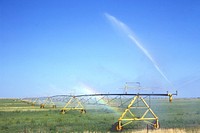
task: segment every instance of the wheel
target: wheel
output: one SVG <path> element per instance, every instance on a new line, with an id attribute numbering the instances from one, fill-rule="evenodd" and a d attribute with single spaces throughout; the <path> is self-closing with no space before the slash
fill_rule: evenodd
<path id="1" fill-rule="evenodd" d="M 63 109 L 61 109 L 60 113 L 63 114 L 65 114 L 65 110 Z"/>
<path id="2" fill-rule="evenodd" d="M 123 130 L 123 127 L 121 126 L 119 126 L 119 122 L 117 122 L 113 124 L 111 128 L 111 132 L 119 132 Z"/>
<path id="3" fill-rule="evenodd" d="M 44 104 L 42 104 L 41 103 L 40 108 L 44 108 Z"/>
<path id="4" fill-rule="evenodd" d="M 160 127 L 160 122 L 159 124 L 158 120 L 155 120 L 153 123 L 152 129 L 159 129 Z"/>
<path id="5" fill-rule="evenodd" d="M 81 113 L 84 114 L 86 113 L 86 110 L 85 109 L 81 109 Z"/>

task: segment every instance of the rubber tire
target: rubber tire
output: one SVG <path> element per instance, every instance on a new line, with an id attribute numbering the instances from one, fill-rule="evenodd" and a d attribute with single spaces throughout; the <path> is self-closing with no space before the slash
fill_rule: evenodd
<path id="1" fill-rule="evenodd" d="M 85 114 L 86 112 L 86 110 L 85 109 L 81 109 L 81 114 Z"/>
<path id="2" fill-rule="evenodd" d="M 113 132 L 121 132 L 123 130 L 123 126 L 121 130 L 120 131 L 118 127 L 119 123 L 117 122 L 113 124 L 110 131 Z"/>
<path id="3" fill-rule="evenodd" d="M 160 128 L 160 124 L 160 122 L 158 122 L 158 126 L 159 126 L 158 128 L 156 128 L 153 126 L 152 125 L 152 130 L 155 130 Z M 156 124 L 156 120 L 152 123 Z"/>

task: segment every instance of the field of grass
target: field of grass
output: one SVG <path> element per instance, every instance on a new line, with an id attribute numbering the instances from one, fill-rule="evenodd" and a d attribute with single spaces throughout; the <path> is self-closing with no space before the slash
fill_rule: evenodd
<path id="1" fill-rule="evenodd" d="M 0 132 L 7 132 L 11 133 L 18 132 L 23 133 L 42 132 L 46 133 L 47 132 L 67 132 L 65 133 L 72 132 L 110 132 L 110 129 L 113 123 L 117 122 L 117 121 L 121 113 L 117 113 L 111 110 L 107 110 L 106 107 L 100 107 L 87 109 L 87 114 L 82 114 L 77 111 L 70 111 L 65 114 L 61 114 L 60 111 L 61 107 L 55 108 L 55 109 L 48 107 L 41 109 L 37 106 L 32 107 L 30 104 L 25 103 L 20 100 L 16 99 L 0 99 Z M 168 103 L 167 99 L 152 99 L 152 108 L 159 118 L 159 121 L 161 125 L 161 129 L 153 131 L 148 131 L 153 133 L 164 132 L 179 132 L 183 133 L 186 132 L 197 133 L 200 129 L 200 99 L 175 99 L 173 103 Z M 132 132 L 132 131 L 140 133 L 147 132 L 145 123 L 140 122 L 138 123 L 133 123 L 124 128 L 123 132 Z"/>

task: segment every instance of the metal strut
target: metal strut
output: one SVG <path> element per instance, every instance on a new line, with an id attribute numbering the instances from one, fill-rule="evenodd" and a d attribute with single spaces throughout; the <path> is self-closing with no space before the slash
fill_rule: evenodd
<path id="1" fill-rule="evenodd" d="M 73 96 L 74 97 L 71 97 L 64 107 L 61 109 L 61 113 L 64 114 L 65 114 L 65 112 L 72 110 L 78 110 L 82 113 L 86 113 L 86 111 L 81 103 L 77 97 Z"/>
<path id="2" fill-rule="evenodd" d="M 156 115 L 144 99 L 144 98 L 139 95 L 136 95 L 132 100 L 128 106 L 121 115 L 118 120 L 117 124 L 114 124 L 112 129 L 115 129 L 115 131 L 122 131 L 124 127 L 125 126 L 135 121 L 143 121 L 149 124 L 152 128 L 157 129 L 161 126 L 159 126 L 158 117 Z M 139 112 L 141 113 L 138 113 Z"/>
<path id="3" fill-rule="evenodd" d="M 48 105 L 52 106 L 52 108 L 56 108 L 56 106 L 51 97 L 47 97 L 44 103 L 40 104 L 40 108 L 44 108 L 47 104 Z"/>

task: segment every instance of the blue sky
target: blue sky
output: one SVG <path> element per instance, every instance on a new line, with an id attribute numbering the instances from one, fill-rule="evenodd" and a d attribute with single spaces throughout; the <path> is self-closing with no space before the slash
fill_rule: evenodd
<path id="1" fill-rule="evenodd" d="M 89 87 L 97 92 L 104 93 L 123 93 L 122 87 L 126 81 L 139 81 L 144 88 L 155 88 L 154 92 L 164 92 L 169 91 L 174 92 L 178 89 L 179 97 L 200 97 L 200 41 L 199 37 L 200 33 L 200 1 L 196 0 L 170 0 L 166 1 L 156 0 L 143 1 L 139 0 L 107 0 L 103 1 L 83 0 L 22 0 L 18 1 L 14 0 L 0 0 L 0 88 L 1 92 L 0 97 L 16 97 L 41 96 L 75 93 L 86 93 L 84 86 Z M 146 49 L 159 68 L 170 82 L 167 81 L 144 52 L 134 43 L 122 29 L 110 20 L 106 14 L 110 15 L 128 27 L 141 46 Z M 135 90 L 129 90 L 130 94 L 136 92 Z"/>

